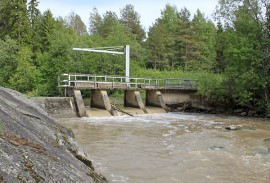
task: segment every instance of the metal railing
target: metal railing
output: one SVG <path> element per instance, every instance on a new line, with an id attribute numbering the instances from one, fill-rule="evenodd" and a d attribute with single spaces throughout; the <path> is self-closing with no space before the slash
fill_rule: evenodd
<path id="1" fill-rule="evenodd" d="M 198 84 L 197 80 L 186 79 L 168 78 L 162 79 L 164 78 L 128 78 L 128 82 L 126 82 L 126 77 L 117 76 L 113 76 L 82 74 L 61 74 L 58 79 L 59 83 L 59 87 L 85 88 L 102 89 L 174 89 L 193 90 L 197 90 Z"/>

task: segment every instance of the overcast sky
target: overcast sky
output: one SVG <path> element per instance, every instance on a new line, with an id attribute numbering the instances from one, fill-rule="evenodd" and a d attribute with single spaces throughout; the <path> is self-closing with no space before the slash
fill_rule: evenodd
<path id="1" fill-rule="evenodd" d="M 166 4 L 176 5 L 179 11 L 182 7 L 186 7 L 190 11 L 192 15 L 199 9 L 210 19 L 212 19 L 212 14 L 215 9 L 216 5 L 218 4 L 218 0 L 166 0 L 168 1 L 160 0 L 120 0 L 122 1 L 116 0 L 40 0 L 39 9 L 43 12 L 48 9 L 50 9 L 55 17 L 61 16 L 65 17 L 72 11 L 79 15 L 88 28 L 89 22 L 89 15 L 93 8 L 96 7 L 101 15 L 109 10 L 116 12 L 119 16 L 120 11 L 125 5 L 130 4 L 134 5 L 135 9 L 141 16 L 141 22 L 146 31 L 147 31 L 149 27 L 154 23 L 156 19 L 160 17 L 162 8 L 163 10 Z"/>

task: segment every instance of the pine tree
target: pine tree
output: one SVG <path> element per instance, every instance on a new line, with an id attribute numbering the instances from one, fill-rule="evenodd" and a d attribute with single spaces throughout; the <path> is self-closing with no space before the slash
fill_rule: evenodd
<path id="1" fill-rule="evenodd" d="M 155 68 L 162 69 L 173 68 L 178 65 L 177 64 L 177 52 L 178 52 L 176 43 L 178 35 L 177 34 L 177 29 L 179 25 L 180 20 L 178 16 L 178 12 L 176 7 L 168 4 L 165 7 L 165 9 L 161 11 L 161 16 L 160 18 L 156 20 L 155 24 L 151 27 L 150 27 L 148 35 L 149 37 L 147 42 L 149 50 L 151 54 L 150 63 L 154 63 L 154 66 L 153 64 L 151 65 Z"/>
<path id="2" fill-rule="evenodd" d="M 101 34 L 101 29 L 103 22 L 102 16 L 99 14 L 97 8 L 93 8 L 92 12 L 90 14 L 89 23 L 90 21 L 89 30 L 90 34 L 95 35 Z"/>
<path id="3" fill-rule="evenodd" d="M 177 41 L 178 54 L 177 56 L 179 59 L 179 65 L 184 66 L 186 71 L 187 70 L 193 69 L 193 66 L 196 58 L 198 54 L 198 50 L 197 52 L 199 46 L 198 41 L 195 40 L 194 37 L 190 20 L 190 13 L 188 9 L 186 8 L 182 8 L 179 13 L 179 17 L 180 21 L 178 26 L 177 33 L 178 36 L 176 41 Z"/>
<path id="4" fill-rule="evenodd" d="M 48 10 L 43 13 L 41 21 L 42 22 L 40 35 L 41 37 L 41 44 L 42 42 L 41 51 L 44 52 L 49 50 L 50 43 L 49 38 L 49 37 L 52 33 L 54 29 L 55 19 L 54 19 L 52 14 L 50 10 Z"/>
<path id="5" fill-rule="evenodd" d="M 31 36 L 29 35 L 31 34 L 30 27 L 30 21 L 28 16 L 27 5 L 27 0 L 2 0 L 0 6 L 0 38 L 4 39 L 3 38 L 8 35 L 12 38 L 17 40 L 21 44 L 29 44 Z"/>
<path id="6" fill-rule="evenodd" d="M 75 12 L 71 12 L 67 18 L 66 19 L 67 25 L 72 28 L 73 31 L 78 35 L 86 35 L 87 33 L 86 26 L 81 19 L 81 17 L 77 14 Z"/>
<path id="7" fill-rule="evenodd" d="M 118 17 L 116 13 L 111 11 L 106 11 L 106 12 L 103 16 L 103 21 L 100 32 L 100 35 L 105 38 L 111 33 L 114 27 L 114 26 L 118 26 L 116 25 L 120 23 L 119 22 Z"/>
<path id="8" fill-rule="evenodd" d="M 152 25 L 149 29 L 148 35 L 147 46 L 149 50 L 150 54 L 150 56 L 148 60 L 148 67 L 156 69 L 164 69 L 165 66 L 166 68 L 166 63 L 168 63 L 165 59 L 165 44 L 167 37 L 166 39 L 167 34 L 167 30 L 164 24 L 159 22 L 160 21 L 156 21 L 154 25 Z"/>
<path id="9" fill-rule="evenodd" d="M 160 21 L 166 28 L 166 33 L 167 35 L 164 43 L 165 45 L 165 56 L 168 67 L 169 65 L 172 69 L 173 68 L 176 66 L 177 66 L 177 52 L 178 52 L 176 43 L 177 39 L 177 33 L 176 35 L 178 25 L 179 25 L 180 20 L 178 16 L 179 13 L 176 6 L 168 4 L 164 7 L 166 8 L 162 11 L 161 12 L 161 16 Z"/>
<path id="10" fill-rule="evenodd" d="M 195 66 L 197 69 L 204 70 L 210 70 L 214 67 L 216 54 L 215 49 L 216 42 L 215 37 L 216 37 L 215 32 L 216 32 L 214 24 L 210 21 L 206 19 L 199 9 L 197 11 L 192 20 L 191 24 L 192 28 L 193 38 L 197 43 L 198 41 L 198 46 L 197 50 L 194 51 L 198 52 L 195 55 Z"/>
<path id="11" fill-rule="evenodd" d="M 133 5 L 127 4 L 122 10 L 121 8 L 120 15 L 120 22 L 126 26 L 129 30 L 131 33 L 135 35 L 137 40 L 141 43 L 142 43 L 145 38 L 145 32 L 142 27 L 140 20 L 140 16 L 138 12 L 136 12 Z"/>
<path id="12" fill-rule="evenodd" d="M 39 14 L 40 16 L 40 10 L 39 12 L 38 6 L 39 2 L 36 0 L 30 0 L 28 4 L 28 12 L 30 20 L 30 23 L 31 27 L 33 30 L 34 32 L 35 28 L 34 30 Z"/>
<path id="13" fill-rule="evenodd" d="M 225 70 L 226 66 L 226 62 L 224 56 L 225 43 L 224 38 L 224 30 L 222 25 L 220 21 L 217 24 L 216 42 L 216 61 L 214 69 L 215 72 L 219 73 L 223 73 Z"/>
<path id="14" fill-rule="evenodd" d="M 31 0 L 28 4 L 28 12 L 30 20 L 31 34 L 31 41 L 30 41 L 32 49 L 32 53 L 33 53 L 32 57 L 35 63 L 35 65 L 39 65 L 37 63 L 36 57 L 37 59 L 37 55 L 41 48 L 41 39 L 40 35 L 41 29 L 41 15 L 39 10 L 38 7 L 39 2 L 36 0 Z"/>

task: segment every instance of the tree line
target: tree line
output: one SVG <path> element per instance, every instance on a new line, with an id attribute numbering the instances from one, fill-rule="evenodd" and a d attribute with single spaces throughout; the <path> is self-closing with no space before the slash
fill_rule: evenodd
<path id="1" fill-rule="evenodd" d="M 38 0 L 0 0 L 0 86 L 9 87 L 30 95 L 49 96 L 61 95 L 63 91 L 58 88 L 57 79 L 59 74 L 66 73 L 80 73 L 118 75 L 124 75 L 124 58 L 118 55 L 78 52 L 72 51 L 72 47 L 84 47 L 89 48 L 107 46 L 131 45 L 131 76 L 172 77 L 189 77 L 200 80 L 199 93 L 218 105 L 223 105 L 232 109 L 238 106 L 249 108 L 264 114 L 270 114 L 270 61 L 270 3 L 266 0 L 219 0 L 218 4 L 214 13 L 215 24 L 199 10 L 192 15 L 188 9 L 184 7 L 180 9 L 174 5 L 168 4 L 161 11 L 160 17 L 156 19 L 146 33 L 140 21 L 140 15 L 130 3 L 120 10 L 120 16 L 115 12 L 109 10 L 101 15 L 95 7 L 89 11 L 89 31 L 78 14 L 72 12 L 66 17 L 54 17 L 50 9 L 42 13 L 38 8 Z"/>

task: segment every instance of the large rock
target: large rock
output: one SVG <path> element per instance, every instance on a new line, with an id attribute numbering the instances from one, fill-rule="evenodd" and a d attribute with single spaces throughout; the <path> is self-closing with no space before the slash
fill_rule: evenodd
<path id="1" fill-rule="evenodd" d="M 241 129 L 237 126 L 233 125 L 228 125 L 230 126 L 226 126 L 225 129 L 230 130 L 239 130 Z"/>
<path id="2" fill-rule="evenodd" d="M 37 104 L 23 95 L 15 91 L 0 87 L 0 182 L 10 182 L 14 183 L 19 182 L 90 182 L 107 182 L 103 176 L 95 172 L 91 161 L 88 156 L 77 144 L 72 137 L 72 133 L 68 130 L 59 125 L 40 108 L 39 108 Z"/>

